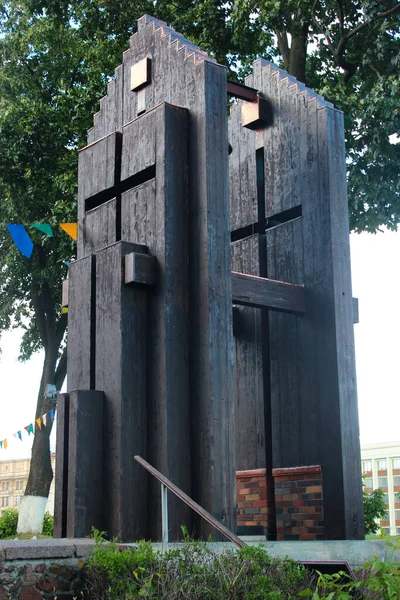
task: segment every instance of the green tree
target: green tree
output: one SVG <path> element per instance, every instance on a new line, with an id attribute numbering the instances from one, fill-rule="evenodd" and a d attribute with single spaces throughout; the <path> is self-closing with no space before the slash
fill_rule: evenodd
<path id="1" fill-rule="evenodd" d="M 77 151 L 83 144 L 98 102 L 135 29 L 137 18 L 146 12 L 165 20 L 228 67 L 230 77 L 240 78 L 247 73 L 253 60 L 260 56 L 272 59 L 344 110 L 348 153 L 350 220 L 353 229 L 375 231 L 382 225 L 395 228 L 400 216 L 399 188 L 400 144 L 389 144 L 389 135 L 399 131 L 398 76 L 400 39 L 398 17 L 400 5 L 393 0 L 316 0 L 312 3 L 302 0 L 266 0 L 260 5 L 250 0 L 219 1 L 157 0 L 138 0 L 122 3 L 115 0 L 10 0 L 0 3 L 0 190 L 2 195 L 3 223 L 51 223 L 55 232 L 53 239 L 31 230 L 36 245 L 31 261 L 21 256 L 12 244 L 5 225 L 0 227 L 0 246 L 2 261 L 0 273 L 0 332 L 20 325 L 25 329 L 20 356 L 26 360 L 41 346 L 46 352 L 36 411 L 37 418 L 51 407 L 52 401 L 44 397 L 45 384 L 54 383 L 60 388 L 66 372 L 65 335 L 67 318 L 60 313 L 61 282 L 65 275 L 63 263 L 74 255 L 74 243 L 56 227 L 60 221 L 74 221 L 76 216 Z M 32 466 L 26 491 L 28 495 L 47 496 L 52 476 L 49 454 L 49 428 L 37 431 L 32 454 Z"/>
<path id="2" fill-rule="evenodd" d="M 376 520 L 384 518 L 388 509 L 384 497 L 384 492 L 380 489 L 375 489 L 369 494 L 363 490 L 363 504 L 364 512 L 365 534 L 372 534 L 380 530 L 380 525 Z"/>

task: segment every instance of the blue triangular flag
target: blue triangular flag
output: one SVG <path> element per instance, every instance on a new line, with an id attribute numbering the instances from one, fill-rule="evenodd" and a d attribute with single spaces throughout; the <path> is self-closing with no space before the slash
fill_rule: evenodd
<path id="1" fill-rule="evenodd" d="M 30 258 L 32 254 L 32 251 L 34 246 L 23 224 L 8 224 L 7 227 L 12 238 L 16 246 L 25 257 Z"/>
<path id="2" fill-rule="evenodd" d="M 22 441 L 22 435 L 21 431 L 18 431 L 17 434 L 20 440 Z"/>
<path id="3" fill-rule="evenodd" d="M 52 422 L 54 421 L 55 411 L 53 408 L 51 410 L 50 408 L 49 414 L 50 412 L 50 417 Z"/>

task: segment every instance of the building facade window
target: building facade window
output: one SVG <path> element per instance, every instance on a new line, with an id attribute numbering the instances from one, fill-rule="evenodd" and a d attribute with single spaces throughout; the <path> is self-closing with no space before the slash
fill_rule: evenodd
<path id="1" fill-rule="evenodd" d="M 15 506 L 19 506 L 21 502 L 22 498 L 22 496 L 21 495 L 17 495 L 16 497 L 15 495 Z"/>
<path id="2" fill-rule="evenodd" d="M 8 507 L 9 505 L 9 497 L 7 496 L 3 496 L 1 499 L 1 506 L 4 507 Z"/>
<path id="3" fill-rule="evenodd" d="M 392 468 L 395 470 L 400 470 L 400 458 L 394 458 L 392 462 Z"/>
<path id="4" fill-rule="evenodd" d="M 368 460 L 367 461 L 363 461 L 362 465 L 363 471 L 363 473 L 367 473 L 372 471 L 372 461 Z"/>
<path id="5" fill-rule="evenodd" d="M 2 488 L 1 486 L 2 491 L 8 491 L 9 489 L 9 481 L 3 481 L 2 484 Z"/>
<path id="6" fill-rule="evenodd" d="M 365 477 L 363 481 L 364 481 L 364 485 L 366 489 L 372 489 L 373 487 L 373 481 L 372 477 Z"/>
<path id="7" fill-rule="evenodd" d="M 381 489 L 386 489 L 387 491 L 388 481 L 387 477 L 378 477 L 378 487 Z"/>
<path id="8" fill-rule="evenodd" d="M 377 461 L 377 465 L 378 471 L 383 471 L 387 469 L 387 463 L 386 459 L 381 459 Z"/>

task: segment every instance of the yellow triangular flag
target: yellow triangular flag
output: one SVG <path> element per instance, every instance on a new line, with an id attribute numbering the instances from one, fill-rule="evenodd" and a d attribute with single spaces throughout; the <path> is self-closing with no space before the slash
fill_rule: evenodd
<path id="1" fill-rule="evenodd" d="M 37 420 L 36 418 L 36 422 L 39 428 L 41 429 L 41 418 L 40 416 Z"/>
<path id="2" fill-rule="evenodd" d="M 6 449 L 8 445 L 7 439 L 4 439 L 3 442 L 3 448 Z"/>
<path id="3" fill-rule="evenodd" d="M 71 237 L 75 240 L 77 240 L 78 228 L 77 223 L 60 223 L 60 227 Z"/>

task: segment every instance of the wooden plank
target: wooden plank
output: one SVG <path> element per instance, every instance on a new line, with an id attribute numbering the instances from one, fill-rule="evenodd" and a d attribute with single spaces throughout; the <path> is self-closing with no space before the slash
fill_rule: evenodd
<path id="1" fill-rule="evenodd" d="M 341 454 L 343 490 L 344 522 L 340 530 L 332 519 L 332 534 L 336 536 L 344 535 L 346 539 L 360 539 L 364 537 L 361 465 L 354 340 L 352 288 L 351 284 L 349 231 L 343 113 L 328 107 L 319 109 L 318 118 L 318 138 L 319 156 L 321 156 L 321 136 L 326 140 L 326 153 L 323 157 L 324 167 L 328 169 L 329 177 L 327 183 L 328 190 L 332 257 L 332 290 L 335 320 L 335 354 L 337 365 L 337 372 L 335 380 L 339 418 L 336 434 L 339 439 Z M 327 398 L 322 429 L 328 436 L 328 423 L 329 401 Z M 326 454 L 326 463 L 331 460 L 329 442 L 323 447 Z M 332 513 L 336 510 L 332 503 Z M 333 471 L 334 466 L 329 463 Z"/>
<path id="2" fill-rule="evenodd" d="M 149 252 L 157 261 L 158 282 L 150 297 L 148 337 L 152 342 L 147 354 L 149 424 L 149 434 L 152 440 L 148 455 L 152 463 L 170 477 L 186 492 L 191 493 L 190 423 L 188 346 L 189 338 L 188 296 L 189 292 L 187 164 L 187 111 L 167 104 L 162 104 L 127 127 L 129 134 L 124 139 L 124 149 L 130 157 L 135 156 L 139 142 L 135 132 L 138 128 L 145 137 L 147 146 L 151 147 L 151 161 L 156 162 L 156 178 L 122 194 L 121 203 L 122 226 L 121 233 L 123 239 L 135 243 L 145 244 Z M 184 523 L 191 532 L 191 513 L 173 497 L 169 505 L 169 523 L 171 539 L 181 539 L 180 527 Z M 150 532 L 153 539 L 161 539 L 161 518 L 159 496 L 159 486 L 150 481 L 149 510 L 151 515 Z M 123 164 L 128 166 L 128 159 L 123 155 Z M 182 456 L 182 448 L 187 448 L 186 452 Z M 132 171 L 127 171 L 128 178 Z"/>
<path id="3" fill-rule="evenodd" d="M 81 538 L 89 536 L 93 526 L 101 531 L 105 527 L 103 505 L 104 492 L 103 487 L 103 446 L 104 442 L 103 431 L 103 392 L 88 390 L 78 390 L 70 393 L 68 445 L 68 505 L 66 531 L 66 538 Z"/>
<path id="4" fill-rule="evenodd" d="M 68 307 L 68 294 L 69 280 L 67 279 L 62 281 L 62 295 L 61 306 L 64 307 Z"/>
<path id="5" fill-rule="evenodd" d="M 54 532 L 53 537 L 58 538 L 65 538 L 67 533 L 67 511 L 68 505 L 67 501 L 68 479 L 69 468 L 68 467 L 68 449 L 69 427 L 69 394 L 61 394 L 57 400 L 57 430 L 56 445 L 57 467 L 55 471 L 55 489 L 54 512 Z"/>
<path id="6" fill-rule="evenodd" d="M 236 409 L 236 444 L 237 470 L 243 470 L 265 468 L 266 453 L 265 442 L 264 401 L 264 391 L 262 347 L 261 311 L 256 309 L 243 306 L 234 306 L 234 389 Z M 238 271 L 253 274 L 259 274 L 259 236 L 255 235 L 232 244 L 232 266 Z"/>
<path id="7" fill-rule="evenodd" d="M 68 306 L 69 313 L 67 350 L 68 362 L 68 374 L 67 381 L 68 391 L 79 389 L 95 389 L 94 372 L 94 349 L 95 341 L 94 320 L 95 316 L 94 295 L 95 277 L 94 270 L 95 256 L 89 256 L 70 263 L 69 268 L 69 277 Z"/>
<path id="8" fill-rule="evenodd" d="M 359 322 L 359 299 L 354 297 L 352 299 L 352 303 L 353 309 L 352 307 L 353 315 L 353 322 L 354 324 L 358 324 Z"/>
<path id="9" fill-rule="evenodd" d="M 240 548 L 242 548 L 246 546 L 245 542 L 239 538 L 223 525 L 202 507 L 186 494 L 155 468 L 144 460 L 139 456 L 135 456 L 134 459 L 160 482 L 171 491 L 188 506 L 197 513 L 218 531 Z"/>
<path id="10" fill-rule="evenodd" d="M 192 177 L 189 208 L 191 221 L 189 241 L 191 268 L 196 275 L 192 277 L 190 302 L 191 312 L 191 354 L 190 359 L 193 436 L 193 494 L 195 499 L 229 528 L 235 531 L 236 523 L 235 428 L 235 407 L 233 403 L 233 353 L 229 226 L 229 201 L 227 120 L 226 109 L 226 70 L 207 61 L 197 66 L 196 74 L 197 86 L 196 131 L 191 133 L 190 164 Z M 197 523 L 196 531 L 206 539 L 211 529 L 203 523 Z"/>
<path id="11" fill-rule="evenodd" d="M 232 302 L 236 304 L 286 312 L 297 314 L 304 314 L 305 310 L 305 295 L 304 286 L 274 280 L 236 272 L 232 272 Z"/>
<path id="12" fill-rule="evenodd" d="M 126 286 L 123 281 L 123 268 L 124 256 L 138 249 L 134 245 L 119 242 L 96 253 L 96 389 L 104 391 L 104 436 L 107 446 L 104 456 L 104 471 L 105 493 L 104 497 L 105 527 L 109 536 L 129 541 L 148 538 L 147 521 L 147 475 L 131 460 L 135 453 L 147 454 L 147 373 L 146 369 L 147 341 L 147 291 L 139 286 Z"/>
<path id="13" fill-rule="evenodd" d="M 121 134 L 116 132 L 106 137 L 101 139 L 82 149 L 79 154 L 78 169 L 78 258 L 85 257 L 86 211 L 89 208 L 93 208 L 112 197 L 111 191 L 119 181 L 120 175 L 120 156 Z"/>
<path id="14" fill-rule="evenodd" d="M 85 213 L 85 222 L 83 234 L 83 250 L 85 257 L 95 252 L 98 250 L 114 243 L 117 241 L 117 218 L 119 199 L 114 198 Z"/>
<path id="15" fill-rule="evenodd" d="M 154 256 L 141 253 L 134 252 L 125 256 L 125 268 L 124 272 L 125 276 L 124 279 L 126 285 L 131 283 L 154 286 L 157 281 L 157 262 Z"/>

